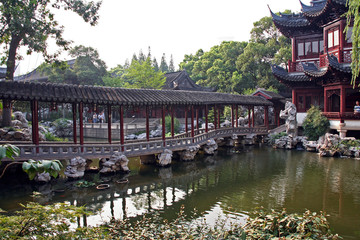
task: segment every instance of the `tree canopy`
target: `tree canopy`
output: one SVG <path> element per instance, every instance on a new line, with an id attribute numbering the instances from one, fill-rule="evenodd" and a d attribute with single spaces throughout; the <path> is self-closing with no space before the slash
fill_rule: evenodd
<path id="1" fill-rule="evenodd" d="M 232 92 L 243 93 L 246 89 L 258 87 L 267 88 L 272 87 L 276 89 L 284 88 L 273 76 L 270 65 L 274 63 L 287 67 L 287 60 L 291 58 L 291 45 L 290 40 L 285 37 L 278 31 L 273 22 L 271 17 L 265 17 L 254 23 L 249 42 L 224 41 L 219 45 L 212 47 L 209 52 L 205 52 L 201 49 L 197 51 L 195 55 L 185 55 L 184 59 L 180 64 L 180 69 L 186 69 L 192 79 L 198 84 L 216 89 L 220 92 Z"/>
<path id="2" fill-rule="evenodd" d="M 91 47 L 86 47 L 81 45 L 75 47 L 70 50 L 70 54 L 75 60 L 74 64 L 70 67 L 67 62 L 64 62 L 59 65 L 57 64 L 50 64 L 44 63 L 40 66 L 40 70 L 43 74 L 48 76 L 48 81 L 52 82 L 61 83 L 75 84 L 88 85 L 103 85 L 103 78 L 107 72 L 105 62 L 101 60 L 97 51 Z"/>
<path id="3" fill-rule="evenodd" d="M 0 0 L 0 44 L 3 49 L 3 53 L 1 59 L 1 64 L 6 63 L 7 68 L 6 79 L 13 80 L 16 59 L 22 59 L 17 50 L 22 46 L 27 47 L 27 54 L 34 52 L 42 53 L 47 61 L 55 60 L 62 50 L 68 50 L 71 42 L 63 38 L 63 33 L 64 29 L 55 19 L 54 9 L 61 9 L 73 11 L 83 18 L 84 22 L 88 22 L 92 25 L 96 25 L 99 18 L 98 11 L 101 5 L 101 1 L 97 2 L 81 0 L 58 0 L 54 1 L 48 0 Z M 48 38 L 54 38 L 56 45 L 61 48 L 53 54 L 48 51 Z"/>
<path id="4" fill-rule="evenodd" d="M 356 83 L 356 79 L 358 78 L 360 69 L 360 11 L 359 13 L 360 5 L 360 1 L 358 0 L 347 0 L 347 5 L 349 9 L 347 13 L 346 12 L 347 22 L 346 31 L 350 31 L 350 27 L 352 21 L 353 22 L 352 33 L 352 61 L 351 65 L 352 71 L 352 83 L 355 87 Z"/>

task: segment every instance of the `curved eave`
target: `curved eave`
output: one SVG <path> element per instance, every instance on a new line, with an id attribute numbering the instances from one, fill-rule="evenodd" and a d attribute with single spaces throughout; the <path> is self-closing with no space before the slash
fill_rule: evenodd
<path id="1" fill-rule="evenodd" d="M 328 67 L 320 69 L 313 63 L 303 63 L 303 62 L 301 63 L 304 70 L 303 73 L 311 78 L 320 78 L 325 76 L 328 72 Z"/>
<path id="2" fill-rule="evenodd" d="M 302 11 L 305 17 L 310 18 L 314 18 L 318 17 L 323 14 L 326 10 L 329 4 L 329 2 L 328 0 L 326 1 L 320 2 L 312 6 L 311 6 L 304 4 L 301 0 L 300 2 L 302 9 Z"/>
<path id="3" fill-rule="evenodd" d="M 273 75 L 282 83 L 288 86 L 294 87 L 295 86 L 301 86 L 305 84 L 305 85 L 314 84 L 312 81 L 311 77 L 308 76 L 303 73 L 304 72 L 298 73 L 291 73 L 289 74 L 285 69 L 281 67 L 276 65 L 272 65 L 271 67 Z"/>
<path id="4" fill-rule="evenodd" d="M 350 74 L 352 73 L 352 70 L 350 64 L 346 64 L 340 63 L 339 62 L 337 58 L 337 57 L 332 54 L 330 56 L 328 53 L 329 68 L 332 68 L 330 69 L 335 70 L 343 73 Z"/>

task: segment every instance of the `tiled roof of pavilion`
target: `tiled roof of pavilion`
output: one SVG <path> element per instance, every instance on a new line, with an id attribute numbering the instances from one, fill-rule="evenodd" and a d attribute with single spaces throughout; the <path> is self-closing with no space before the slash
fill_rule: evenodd
<path id="1" fill-rule="evenodd" d="M 185 91 L 141 89 L 130 89 L 103 87 L 98 87 L 82 85 L 75 85 L 46 83 L 24 82 L 0 81 L 0 99 L 21 100 L 27 101 L 34 100 L 49 102 L 80 103 L 78 102 L 89 103 L 119 105 L 187 105 L 224 104 L 255 105 L 272 105 L 272 103 L 258 96 L 247 96 L 230 94 L 213 92 L 189 91 Z"/>
<path id="2" fill-rule="evenodd" d="M 274 23 L 281 32 L 287 37 L 291 37 L 299 33 L 303 34 L 305 32 L 317 32 L 322 33 L 322 29 L 321 26 L 325 23 L 330 22 L 342 16 L 347 10 L 346 4 L 346 0 L 315 0 L 310 3 L 310 5 L 306 5 L 300 1 L 302 12 L 295 14 L 282 14 L 278 15 L 274 13 L 270 10 Z"/>
<path id="3" fill-rule="evenodd" d="M 279 66 L 275 65 L 272 66 L 272 71 L 275 77 L 285 84 L 290 85 L 296 84 L 300 82 L 314 82 L 318 79 L 323 77 L 327 74 L 331 72 L 339 72 L 349 74 L 351 74 L 351 68 L 350 64 L 339 63 L 337 57 L 332 54 L 331 55 L 327 54 L 328 62 L 328 66 L 323 68 L 318 68 L 314 63 L 306 62 L 308 63 L 303 62 L 301 63 L 303 68 L 303 72 L 292 73 L 288 73 L 285 69 Z"/>
<path id="4" fill-rule="evenodd" d="M 181 71 L 168 73 L 165 74 L 166 80 L 165 84 L 163 88 L 164 89 L 180 90 L 199 91 L 208 91 L 212 93 L 213 89 L 204 87 L 201 86 L 196 84 L 190 77 L 186 71 L 187 70 L 185 70 Z"/>

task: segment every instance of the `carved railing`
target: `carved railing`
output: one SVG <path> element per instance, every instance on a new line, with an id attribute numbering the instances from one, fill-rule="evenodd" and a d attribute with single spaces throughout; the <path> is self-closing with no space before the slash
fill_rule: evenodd
<path id="1" fill-rule="evenodd" d="M 20 149 L 20 153 L 19 160 L 32 158 L 35 159 L 55 159 L 70 158 L 75 156 L 94 157 L 108 157 L 117 152 L 123 152 L 126 156 L 131 157 L 159 153 L 166 149 L 168 149 L 176 151 L 184 149 L 188 146 L 197 144 L 201 145 L 211 138 L 230 137 L 234 134 L 238 135 L 257 134 L 262 135 L 267 134 L 268 130 L 264 127 L 256 127 L 252 128 L 242 127 L 237 128 L 223 128 L 209 131 L 208 133 L 204 133 L 200 128 L 196 133 L 198 134 L 193 138 L 188 136 L 189 133 L 177 135 L 176 137 L 164 140 L 156 140 L 148 141 L 144 140 L 135 142 L 127 143 L 123 145 L 117 143 L 113 144 L 97 143 L 87 143 L 82 145 L 70 143 L 45 143 L 38 145 L 20 143 L 22 144 L 16 144 Z"/>
<path id="2" fill-rule="evenodd" d="M 321 114 L 331 120 L 340 120 L 338 119 L 347 120 L 360 120 L 360 114 L 355 114 L 352 112 L 345 112 L 341 113 L 337 112 L 324 112 Z"/>

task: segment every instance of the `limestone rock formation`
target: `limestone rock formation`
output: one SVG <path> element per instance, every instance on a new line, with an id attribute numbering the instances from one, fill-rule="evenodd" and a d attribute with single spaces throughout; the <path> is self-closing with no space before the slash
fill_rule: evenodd
<path id="1" fill-rule="evenodd" d="M 102 160 L 103 164 L 102 163 L 102 168 L 100 171 L 100 173 L 109 173 L 121 171 L 125 172 L 129 172 L 128 164 L 129 160 L 128 159 L 123 153 L 119 152 L 118 152 L 114 154 L 108 159 L 104 159 Z"/>
<path id="2" fill-rule="evenodd" d="M 179 155 L 181 160 L 184 161 L 190 161 L 194 160 L 194 159 L 200 148 L 200 146 L 198 145 L 193 145 L 195 146 L 190 146 L 188 147 L 184 150 L 180 152 L 178 152 Z"/>
<path id="3" fill-rule="evenodd" d="M 50 182 L 51 178 L 50 174 L 48 173 L 42 172 L 44 173 L 37 173 L 37 174 L 34 179 L 36 182 L 40 182 L 45 183 Z"/>
<path id="4" fill-rule="evenodd" d="M 171 164 L 172 156 L 173 154 L 171 150 L 167 149 L 165 149 L 162 153 L 158 155 L 158 162 L 157 160 L 158 165 L 162 166 L 166 166 Z"/>
<path id="5" fill-rule="evenodd" d="M 85 171 L 87 162 L 85 161 L 87 160 L 81 157 L 76 157 L 72 159 L 71 159 L 68 164 L 64 172 L 64 173 L 67 177 L 74 178 L 80 178 L 84 176 Z"/>
<path id="6" fill-rule="evenodd" d="M 218 148 L 218 146 L 214 139 L 212 138 L 208 140 L 207 141 L 205 145 L 203 145 L 203 149 L 205 153 L 205 154 L 209 155 L 213 155 Z"/>
<path id="7" fill-rule="evenodd" d="M 21 124 L 21 128 L 28 128 L 28 122 L 25 117 L 23 113 L 19 111 L 17 111 L 13 113 L 15 120 L 20 122 Z"/>
<path id="8" fill-rule="evenodd" d="M 292 102 L 287 101 L 285 105 L 285 109 L 280 111 L 280 118 L 285 119 L 286 119 L 286 132 L 289 136 L 293 137 L 297 136 L 297 125 L 296 114 L 297 112 L 295 104 L 291 103 Z"/>

